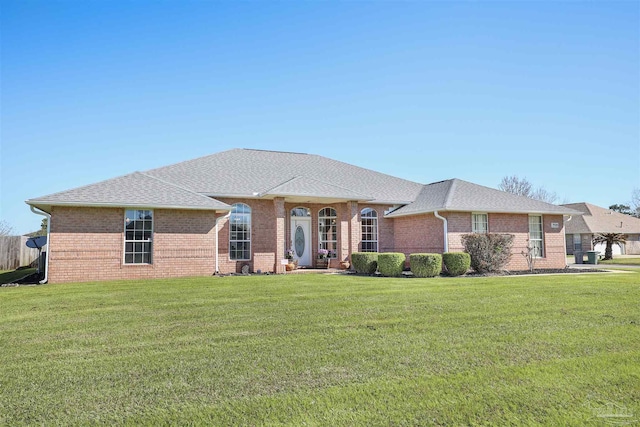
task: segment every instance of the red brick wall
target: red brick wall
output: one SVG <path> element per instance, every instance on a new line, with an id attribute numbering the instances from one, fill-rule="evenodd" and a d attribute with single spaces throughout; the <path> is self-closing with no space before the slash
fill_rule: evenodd
<path id="1" fill-rule="evenodd" d="M 511 234 L 515 235 L 512 251 L 513 255 L 507 267 L 510 270 L 527 270 L 528 266 L 525 257 L 520 253 L 526 250 L 529 233 L 529 214 L 508 214 L 488 213 L 489 232 Z M 543 215 L 544 247 L 544 257 L 536 260 L 535 268 L 564 268 L 566 264 L 563 218 L 561 215 Z M 471 232 L 471 213 L 459 212 L 449 212 L 442 215 L 447 217 L 449 229 L 449 251 L 463 251 L 461 236 Z M 559 223 L 559 228 L 551 229 L 551 222 Z"/>
<path id="2" fill-rule="evenodd" d="M 407 255 L 418 252 L 426 252 L 443 253 L 443 222 L 432 214 L 426 214 L 394 218 L 394 247 L 383 247 L 383 251 L 403 252 Z M 506 269 L 513 270 L 520 270 L 529 269 L 526 260 L 520 253 L 526 249 L 529 232 L 528 214 L 499 214 L 489 213 L 489 232 L 514 234 L 513 256 Z M 544 245 L 544 257 L 536 260 L 535 268 L 563 268 L 566 264 L 564 251 L 565 247 L 562 215 L 543 215 Z M 460 236 L 471 233 L 471 212 L 446 212 L 441 215 L 447 218 L 449 251 L 464 251 Z M 559 223 L 559 228 L 551 229 L 551 222 Z"/>
<path id="3" fill-rule="evenodd" d="M 103 280 L 212 275 L 215 269 L 214 238 L 215 214 L 209 211 L 154 210 L 153 263 L 149 265 L 123 265 L 124 235 L 124 208 L 86 208 L 54 207 L 52 211 L 50 245 L 49 282 L 54 283 Z"/>
<path id="4" fill-rule="evenodd" d="M 81 281 L 212 275 L 215 269 L 215 220 L 226 213 L 215 214 L 209 211 L 154 210 L 153 264 L 149 265 L 123 265 L 124 229 L 124 208 L 86 208 L 56 207 L 52 209 L 49 276 L 50 283 Z M 250 261 L 229 261 L 229 226 L 227 218 L 220 221 L 219 244 L 219 271 L 223 273 L 238 272 L 247 263 L 252 271 L 272 272 L 281 270 L 280 261 L 284 256 L 284 250 L 290 246 L 290 209 L 301 206 L 311 209 L 312 259 L 316 259 L 318 247 L 318 211 L 325 207 L 333 207 L 337 213 L 338 235 L 338 257 L 330 264 L 335 267 L 340 260 L 348 259 L 361 237 L 359 212 L 368 206 L 378 211 L 378 228 L 379 250 L 383 252 L 402 252 L 407 255 L 418 252 L 443 253 L 443 223 L 432 214 L 426 214 L 392 219 L 384 218 L 384 211 L 389 206 L 351 203 L 319 204 L 292 204 L 277 200 L 244 200 L 252 209 L 252 255 Z M 520 253 L 526 248 L 528 233 L 528 215 L 500 214 L 489 214 L 489 230 L 493 233 L 509 233 L 515 235 L 512 260 L 507 268 L 514 270 L 527 268 L 526 260 Z M 545 236 L 544 243 L 545 257 L 536 261 L 536 268 L 562 268 L 565 264 L 564 230 L 561 216 L 544 215 L 543 220 Z M 461 234 L 471 233 L 471 214 L 464 212 L 442 213 L 448 220 L 449 251 L 462 251 Z M 557 222 L 561 228 L 551 229 L 551 222 Z M 238 199 L 222 199 L 230 205 Z"/>
<path id="5" fill-rule="evenodd" d="M 442 253 L 444 248 L 443 239 L 444 234 L 442 221 L 438 219 L 432 214 L 424 214 L 402 217 L 398 217 L 394 219 L 394 247 L 383 247 L 383 251 L 396 252 L 403 252 L 407 257 L 412 253 Z"/>

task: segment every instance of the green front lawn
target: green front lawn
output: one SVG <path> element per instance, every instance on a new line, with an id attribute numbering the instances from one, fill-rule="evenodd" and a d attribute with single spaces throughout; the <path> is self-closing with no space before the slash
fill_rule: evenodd
<path id="1" fill-rule="evenodd" d="M 640 257 L 635 258 L 616 258 L 614 254 L 614 258 L 610 260 L 599 260 L 598 263 L 603 264 L 608 264 L 629 265 L 640 265 Z"/>
<path id="2" fill-rule="evenodd" d="M 28 424 L 265 425 L 603 425 L 597 408 L 608 403 L 624 406 L 640 419 L 640 273 L 600 274 L 483 278 L 390 279 L 319 275 L 262 276 L 74 284 L 0 289 L 0 425 Z"/>

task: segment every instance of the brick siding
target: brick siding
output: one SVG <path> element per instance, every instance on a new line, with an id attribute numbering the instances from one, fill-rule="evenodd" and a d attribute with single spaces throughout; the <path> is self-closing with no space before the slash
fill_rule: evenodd
<path id="1" fill-rule="evenodd" d="M 123 261 L 124 239 L 124 208 L 53 207 L 51 223 L 49 281 L 54 283 L 101 280 L 151 278 L 212 275 L 215 271 L 215 220 L 227 214 L 202 211 L 154 209 L 153 262 L 148 265 L 125 265 Z M 360 212 L 365 208 L 376 209 L 378 216 L 378 246 L 380 252 L 402 252 L 408 255 L 418 252 L 443 253 L 443 223 L 432 214 L 425 214 L 392 219 L 384 217 L 384 212 L 389 206 L 353 202 L 326 204 L 285 203 L 281 197 L 274 200 L 241 200 L 252 208 L 251 245 L 251 260 L 239 261 L 229 259 L 229 219 L 221 219 L 219 225 L 219 271 L 223 273 L 240 272 L 243 266 L 248 265 L 251 272 L 282 272 L 283 267 L 280 263 L 291 243 L 290 210 L 296 207 L 307 207 L 311 212 L 312 263 L 316 262 L 318 247 L 318 212 L 325 207 L 335 208 L 337 215 L 337 236 L 338 258 L 331 260 L 331 267 L 337 267 L 340 260 L 348 260 L 352 252 L 360 250 L 361 232 Z M 509 233 L 515 235 L 513 255 L 507 269 L 518 270 L 527 268 L 526 259 L 519 253 L 526 248 L 528 233 L 528 215 L 502 214 L 489 214 L 489 231 L 493 233 Z M 562 268 L 565 264 L 564 228 L 550 229 L 551 222 L 562 224 L 562 216 L 543 216 L 544 232 L 544 257 L 536 261 L 536 268 Z M 471 232 L 471 214 L 467 212 L 447 212 L 449 251 L 462 251 L 461 235 Z M 223 203 L 235 204 L 238 199 L 222 198 Z"/>

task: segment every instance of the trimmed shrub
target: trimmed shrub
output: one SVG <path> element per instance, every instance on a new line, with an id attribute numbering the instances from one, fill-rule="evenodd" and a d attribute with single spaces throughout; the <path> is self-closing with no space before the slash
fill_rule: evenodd
<path id="1" fill-rule="evenodd" d="M 357 273 L 362 274 L 374 274 L 378 266 L 377 262 L 379 253 L 375 252 L 355 252 L 351 254 L 351 262 L 354 269 Z"/>
<path id="2" fill-rule="evenodd" d="M 378 270 L 381 275 L 389 277 L 400 277 L 402 274 L 406 257 L 403 253 L 391 253 L 380 253 L 378 256 Z"/>
<path id="3" fill-rule="evenodd" d="M 465 274 L 469 270 L 471 263 L 471 258 L 469 254 L 464 252 L 447 252 L 442 255 L 443 260 L 445 268 L 449 275 L 453 276 L 457 276 Z"/>
<path id="4" fill-rule="evenodd" d="M 416 277 L 424 278 L 429 277 L 434 277 L 440 274 L 442 270 L 442 257 L 440 254 L 430 253 L 417 253 L 415 254 L 410 254 L 410 267 L 413 274 Z"/>
<path id="5" fill-rule="evenodd" d="M 481 273 L 498 272 L 502 271 L 510 259 L 512 254 L 511 250 L 513 243 L 514 235 L 510 234 L 501 234 L 480 233 L 476 234 L 466 234 L 461 236 L 465 251 L 470 255 L 471 261 L 471 266 L 476 272 Z"/>

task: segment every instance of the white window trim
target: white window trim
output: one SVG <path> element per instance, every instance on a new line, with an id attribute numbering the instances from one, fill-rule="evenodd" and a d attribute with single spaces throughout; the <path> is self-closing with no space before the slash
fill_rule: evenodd
<path id="1" fill-rule="evenodd" d="M 486 212 L 472 212 L 471 215 L 471 227 L 472 233 L 481 234 L 488 234 L 489 232 L 489 220 L 488 213 Z M 475 229 L 476 221 L 474 221 L 474 216 L 476 215 L 484 215 L 486 218 L 486 231 L 482 232 L 478 231 Z"/>
<path id="2" fill-rule="evenodd" d="M 545 258 L 544 235 L 544 220 L 543 215 L 534 215 L 532 214 L 528 216 L 528 240 L 529 244 L 533 239 L 531 237 L 531 217 L 539 217 L 540 219 L 541 235 L 541 239 L 535 239 L 535 241 L 540 241 L 541 255 L 534 257 L 540 259 Z"/>
<path id="3" fill-rule="evenodd" d="M 155 211 L 152 209 L 124 208 L 123 214 L 124 218 L 123 231 L 123 238 L 122 265 L 127 266 L 152 265 L 154 258 L 154 249 L 155 245 L 153 243 L 155 224 Z M 127 231 L 126 224 L 126 219 L 127 211 L 150 211 L 152 219 L 151 220 L 151 238 L 146 240 L 127 240 L 126 235 Z M 142 263 L 130 262 L 131 263 L 126 262 L 126 243 L 133 243 L 135 246 L 135 243 L 151 243 L 151 249 L 149 253 L 150 259 L 150 263 L 140 262 Z"/>
<path id="4" fill-rule="evenodd" d="M 337 210 L 333 207 L 328 206 L 321 208 L 318 212 L 318 248 L 322 250 L 322 243 L 335 243 L 335 250 L 333 250 L 333 254 L 332 259 L 339 257 L 337 253 L 338 247 L 337 243 L 338 241 L 338 231 Z M 323 234 L 321 227 L 321 218 L 326 219 L 335 219 L 336 223 L 335 225 L 336 229 L 336 240 L 322 240 Z M 320 213 L 326 209 L 332 209 L 336 214 L 335 216 L 325 216 L 321 217 Z"/>
<path id="5" fill-rule="evenodd" d="M 230 261 L 251 261 L 252 257 L 252 234 L 253 236 L 252 227 L 253 223 L 252 219 L 253 209 L 249 205 L 241 202 L 232 204 L 232 210 L 233 206 L 240 205 L 246 206 L 249 210 L 249 240 L 231 240 L 233 221 L 232 223 L 233 212 L 230 216 L 229 221 L 229 247 L 228 252 Z M 249 242 L 249 258 L 245 259 L 238 259 L 240 258 L 233 259 L 231 256 L 231 242 Z M 241 215 L 246 215 L 246 213 L 242 213 Z"/>
<path id="6" fill-rule="evenodd" d="M 366 207 L 360 211 L 361 223 L 361 249 L 364 253 L 364 243 L 375 243 L 376 250 L 371 252 L 379 252 L 379 216 L 376 209 Z M 363 236 L 365 234 L 363 229 L 364 225 L 362 224 L 363 214 L 364 210 L 369 210 L 375 213 L 375 217 L 363 217 L 369 219 L 375 219 L 375 232 L 376 240 L 365 240 Z"/>

